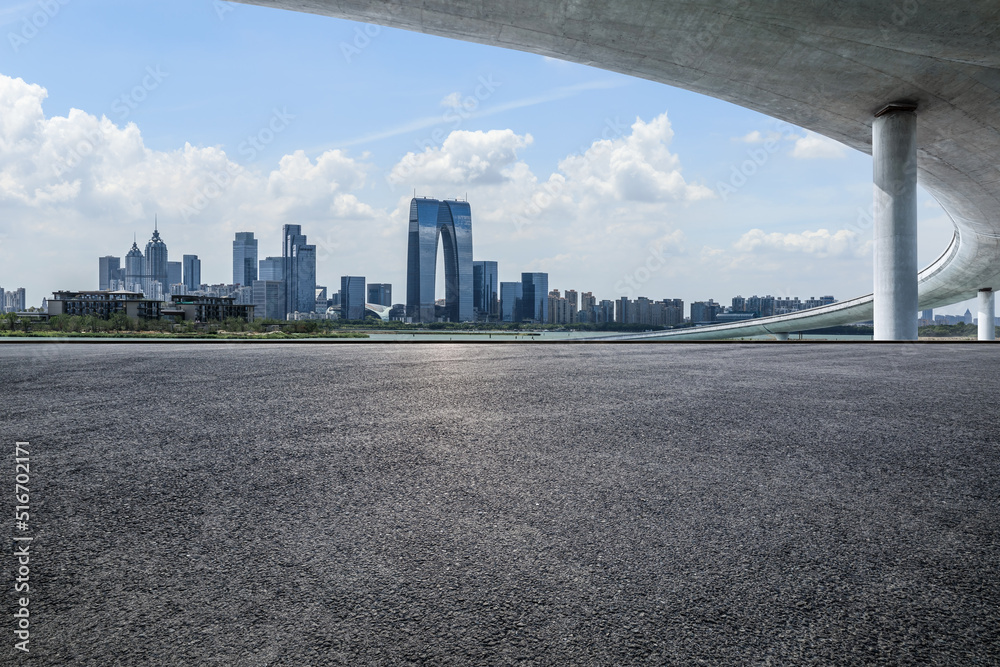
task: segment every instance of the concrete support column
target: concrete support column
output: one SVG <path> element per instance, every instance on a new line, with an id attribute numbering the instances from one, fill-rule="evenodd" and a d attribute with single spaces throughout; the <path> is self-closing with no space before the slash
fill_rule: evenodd
<path id="1" fill-rule="evenodd" d="M 995 332 L 995 295 L 991 288 L 985 288 L 978 291 L 978 340 L 983 341 L 992 341 L 996 339 Z"/>
<path id="2" fill-rule="evenodd" d="M 918 300 L 917 289 L 917 207 L 916 106 L 911 103 L 898 102 L 888 105 L 877 113 L 873 124 L 874 193 L 874 340 L 916 340 Z"/>
<path id="3" fill-rule="evenodd" d="M 789 334 L 787 333 L 775 333 L 774 335 L 776 340 L 781 341 L 785 341 L 789 340 Z"/>

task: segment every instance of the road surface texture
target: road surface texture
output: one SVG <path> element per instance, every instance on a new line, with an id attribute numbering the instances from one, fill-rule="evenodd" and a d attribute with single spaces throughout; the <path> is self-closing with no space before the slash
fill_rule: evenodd
<path id="1" fill-rule="evenodd" d="M 1000 348 L 988 345 L 211 345 L 124 345 L 0 346 L 0 397 L 7 540 L 18 535 L 13 523 L 14 440 L 31 442 L 31 653 L 27 658 L 13 649 L 14 617 L 5 612 L 3 664 L 64 665 L 577 665 L 1000 664 Z M 3 557 L 3 609 L 15 610 L 15 558 Z"/>

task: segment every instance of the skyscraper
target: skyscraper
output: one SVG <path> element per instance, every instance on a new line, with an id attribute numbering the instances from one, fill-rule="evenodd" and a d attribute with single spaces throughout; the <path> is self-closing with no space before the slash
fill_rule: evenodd
<path id="1" fill-rule="evenodd" d="M 445 317 L 451 321 L 470 321 L 474 320 L 473 291 L 471 208 L 467 202 L 421 198 L 415 198 L 411 200 L 408 239 L 406 314 L 416 322 L 432 322 L 436 320 L 435 301 L 435 274 L 437 263 L 438 239 L 442 241 L 444 249 L 445 281 Z"/>
<path id="2" fill-rule="evenodd" d="M 367 285 L 367 299 L 368 303 L 377 304 L 391 307 L 393 305 L 391 301 L 391 284 L 385 283 L 371 283 Z"/>
<path id="3" fill-rule="evenodd" d="M 191 292 L 199 290 L 201 285 L 201 262 L 197 255 L 183 255 L 183 282 L 186 288 Z"/>
<path id="4" fill-rule="evenodd" d="M 284 258 L 280 257 L 269 257 L 259 261 L 259 279 L 265 281 L 284 281 Z"/>
<path id="5" fill-rule="evenodd" d="M 157 289 L 153 285 L 154 281 L 159 283 L 159 290 L 166 290 L 169 284 L 168 277 L 168 249 L 158 232 L 158 226 L 154 220 L 154 234 L 146 246 L 144 280 L 145 288 L 143 292 L 149 298 L 157 298 Z"/>
<path id="6" fill-rule="evenodd" d="M 182 262 L 171 261 L 167 263 L 168 271 L 167 281 L 166 285 L 168 286 L 182 283 Z"/>
<path id="7" fill-rule="evenodd" d="M 316 245 L 308 245 L 306 235 L 301 234 L 301 225 L 283 225 L 283 244 L 284 276 L 286 295 L 286 307 L 291 312 L 313 312 L 315 305 L 316 266 Z"/>
<path id="8" fill-rule="evenodd" d="M 254 280 L 258 279 L 258 241 L 254 237 L 254 232 L 236 232 L 233 244 L 233 284 L 239 284 L 245 286 L 252 286 Z"/>
<path id="9" fill-rule="evenodd" d="M 343 276 L 341 279 L 341 287 L 340 291 L 341 297 L 341 319 L 358 320 L 364 319 L 366 290 L 365 289 L 365 277 L 357 276 Z"/>
<path id="10" fill-rule="evenodd" d="M 478 319 L 486 319 L 492 321 L 499 321 L 499 296 L 498 263 L 494 261 L 473 261 L 473 306 Z"/>
<path id="11" fill-rule="evenodd" d="M 286 319 L 285 290 L 283 281 L 261 280 L 255 280 L 252 288 L 255 319 L 263 319 L 282 320 Z"/>
<path id="12" fill-rule="evenodd" d="M 99 290 L 110 290 L 111 281 L 116 281 L 121 279 L 120 258 L 113 256 L 105 256 L 99 258 Z"/>
<path id="13" fill-rule="evenodd" d="M 548 273 L 522 273 L 522 320 L 533 320 L 540 323 L 545 323 L 548 319 Z"/>
<path id="14" fill-rule="evenodd" d="M 125 258 L 125 289 L 129 291 L 137 291 L 142 292 L 144 288 L 145 270 L 145 259 L 135 240 L 133 246 L 127 254 Z"/>
<path id="15" fill-rule="evenodd" d="M 502 282 L 500 285 L 500 303 L 501 319 L 505 322 L 517 322 L 521 321 L 521 310 L 523 291 L 522 283 L 518 282 Z"/>

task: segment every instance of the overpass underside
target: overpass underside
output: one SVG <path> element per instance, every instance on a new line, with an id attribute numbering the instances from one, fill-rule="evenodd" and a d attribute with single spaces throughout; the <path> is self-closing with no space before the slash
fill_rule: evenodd
<path id="1" fill-rule="evenodd" d="M 1000 93 L 1000 4 L 994 0 L 873 2 L 866 0 L 827 2 L 775 2 L 771 0 L 554 0 L 430 0 L 406 3 L 383 0 L 239 0 L 252 4 L 326 15 L 536 53 L 644 78 L 712 96 L 806 128 L 872 155 L 879 114 L 894 102 L 910 107 L 916 118 L 910 129 L 894 126 L 881 147 L 875 142 L 875 178 L 908 170 L 938 201 L 954 222 L 956 235 L 937 261 L 912 276 L 916 260 L 915 211 L 909 212 L 908 180 L 887 205 L 875 187 L 876 293 L 793 315 L 702 328 L 675 337 L 724 338 L 752 335 L 762 327 L 774 334 L 876 319 L 876 338 L 905 339 L 915 336 L 916 309 L 936 308 L 980 295 L 981 310 L 993 305 L 992 291 L 1000 289 Z M 909 131 L 916 171 L 898 148 Z"/>

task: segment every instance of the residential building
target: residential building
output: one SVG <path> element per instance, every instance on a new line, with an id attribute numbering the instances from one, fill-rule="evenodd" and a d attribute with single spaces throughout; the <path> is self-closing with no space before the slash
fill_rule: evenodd
<path id="1" fill-rule="evenodd" d="M 53 298 L 47 301 L 48 315 L 94 316 L 107 320 L 117 313 L 124 313 L 133 320 L 144 319 L 159 319 L 162 303 L 158 300 L 145 298 L 141 292 L 117 291 L 61 291 L 53 293 Z"/>

